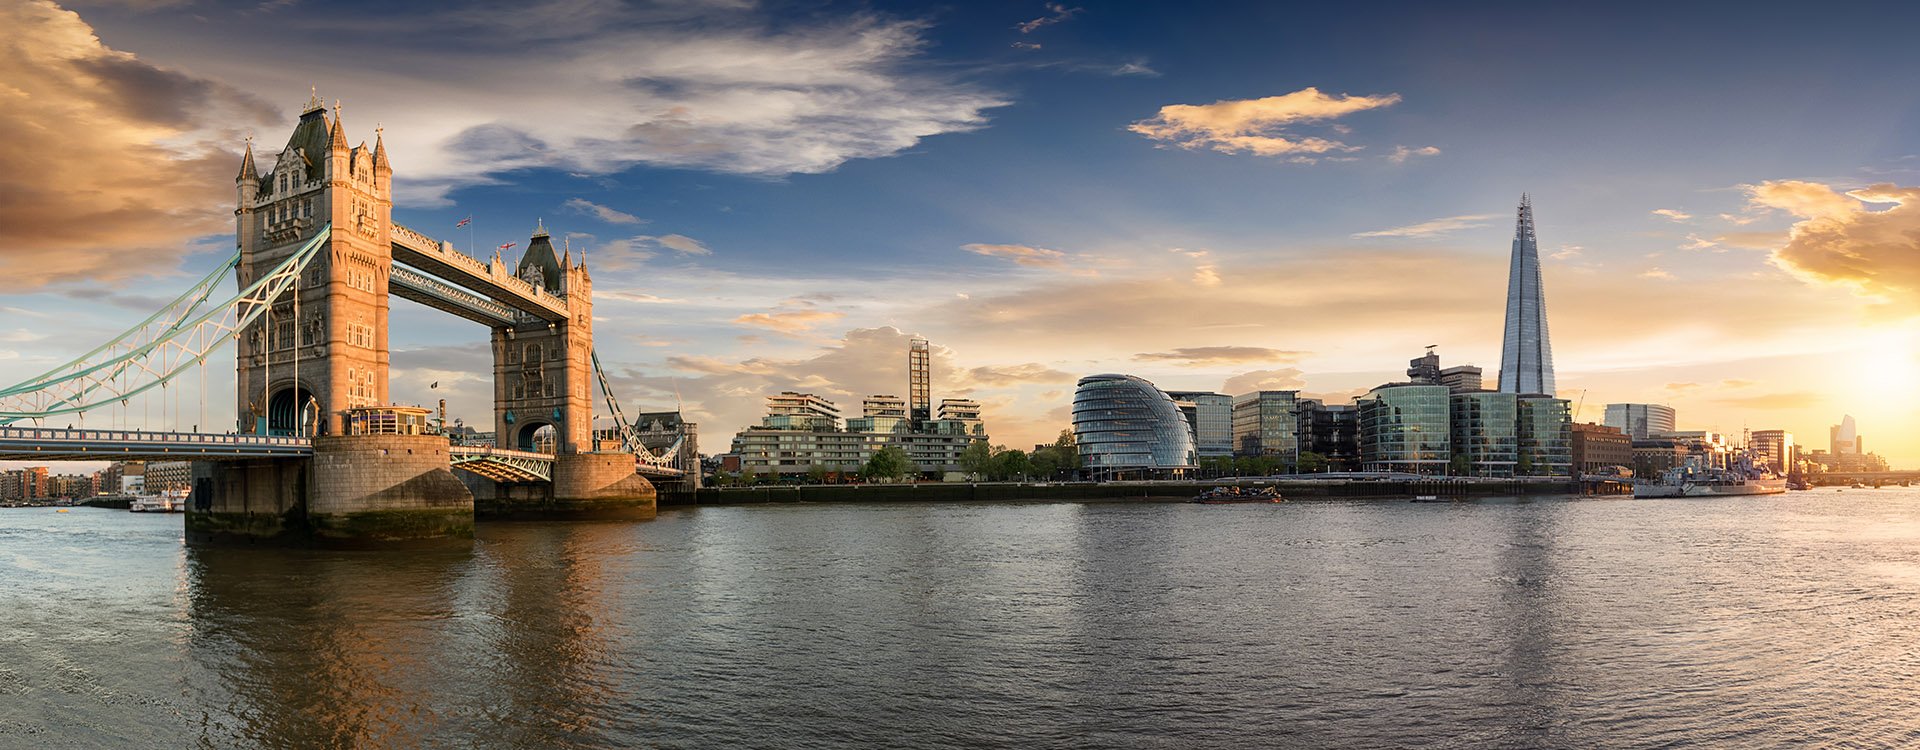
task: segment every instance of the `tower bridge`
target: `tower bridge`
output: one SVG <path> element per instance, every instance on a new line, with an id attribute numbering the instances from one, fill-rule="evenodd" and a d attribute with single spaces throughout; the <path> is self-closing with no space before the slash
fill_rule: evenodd
<path id="1" fill-rule="evenodd" d="M 651 515 L 657 480 L 688 479 L 679 439 L 661 451 L 649 450 L 625 418 L 593 349 L 592 278 L 583 260 L 555 248 L 543 225 L 535 229 L 518 264 L 472 258 L 447 243 L 392 222 L 392 167 L 382 137 L 350 147 L 337 102 L 330 117 L 316 97 L 309 100 L 285 145 L 264 171 L 248 141 L 236 178 L 235 251 L 229 262 L 133 329 L 74 361 L 0 392 L 0 457 L 54 460 L 185 459 L 197 461 L 187 526 L 191 539 L 290 537 L 327 541 L 402 541 L 470 535 L 474 514 L 555 517 Z M 388 304 L 395 295 L 485 326 L 493 355 L 494 446 L 454 446 L 433 426 L 425 408 L 393 406 L 389 391 Z M 237 424 L 228 434 L 40 427 L 46 419 L 124 407 L 132 397 L 168 387 L 230 341 L 235 349 Z M 611 450 L 593 434 L 594 385 L 598 384 L 615 421 Z M 215 290 L 230 272 L 240 291 L 219 301 Z"/>

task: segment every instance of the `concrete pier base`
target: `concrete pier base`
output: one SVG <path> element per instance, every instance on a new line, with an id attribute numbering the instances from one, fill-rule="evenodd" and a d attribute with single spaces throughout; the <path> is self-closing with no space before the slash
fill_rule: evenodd
<path id="1" fill-rule="evenodd" d="M 631 453 L 602 452 L 557 455 L 551 483 L 523 484 L 498 483 L 463 472 L 462 478 L 475 496 L 475 515 L 482 520 L 553 520 L 642 519 L 655 517 L 657 492 L 651 483 L 635 473 L 635 459 Z"/>
<path id="2" fill-rule="evenodd" d="M 474 497 L 448 468 L 447 439 L 441 436 L 397 435 L 314 437 L 315 456 L 311 459 L 196 464 L 193 496 L 185 523 L 188 541 L 203 543 L 262 543 L 333 546 L 388 546 L 467 541 L 473 536 Z"/>

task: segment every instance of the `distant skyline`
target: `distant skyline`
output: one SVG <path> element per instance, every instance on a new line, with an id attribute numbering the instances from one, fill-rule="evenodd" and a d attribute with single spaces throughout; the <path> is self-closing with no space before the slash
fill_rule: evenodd
<path id="1" fill-rule="evenodd" d="M 1897 3 L 1728 11 L 1675 4 L 1584 8 L 1408 3 L 1347 7 L 858 2 L 221 3 L 202 0 L 115 0 L 0 5 L 0 173 L 0 384 L 19 380 L 104 342 L 185 288 L 232 248 L 233 177 L 247 133 L 264 159 L 282 146 L 311 88 L 341 108 L 353 143 L 384 133 L 399 193 L 395 220 L 483 256 L 504 242 L 524 243 L 538 221 L 588 259 L 595 281 L 598 344 L 629 411 L 684 405 L 715 453 L 780 390 L 812 391 L 844 404 L 905 388 L 907 340 L 931 340 L 934 392 L 978 398 L 995 442 L 1028 447 L 1065 429 L 1075 379 L 1102 371 L 1137 374 L 1168 390 L 1297 389 L 1338 400 L 1392 379 L 1430 343 L 1447 363 L 1499 368 L 1513 201 L 1533 197 L 1560 395 L 1594 423 L 1611 401 L 1672 404 L 1684 429 L 1787 429 L 1813 448 L 1850 412 L 1870 448 L 1900 467 L 1920 466 L 1920 313 L 1920 94 L 1897 85 L 1920 70 L 1906 48 L 1920 9 Z M 394 302 L 392 395 L 486 423 L 491 374 L 484 330 L 402 300 Z M 209 425 L 231 425 L 231 355 L 210 376 Z"/>

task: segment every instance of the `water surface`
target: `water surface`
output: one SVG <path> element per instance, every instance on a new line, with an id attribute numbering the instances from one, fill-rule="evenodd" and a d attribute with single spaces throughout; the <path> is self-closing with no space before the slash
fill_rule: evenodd
<path id="1" fill-rule="evenodd" d="M 1170 504 L 851 504 L 667 510 L 651 523 L 482 525 L 471 551 L 393 553 L 183 548 L 180 518 L 100 510 L 0 509 L 0 747 L 1109 747 L 1142 748 L 1353 747 L 1920 746 L 1920 490 L 1889 489 L 1706 500 L 1535 499 L 1446 504 L 1331 502 L 1233 506 Z"/>

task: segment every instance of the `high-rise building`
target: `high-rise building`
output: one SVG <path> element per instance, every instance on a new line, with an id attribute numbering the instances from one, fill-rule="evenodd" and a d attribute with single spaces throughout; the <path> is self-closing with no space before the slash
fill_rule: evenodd
<path id="1" fill-rule="evenodd" d="M 1606 405 L 1603 421 L 1604 425 L 1617 428 L 1634 440 L 1646 440 L 1655 435 L 1672 432 L 1676 429 L 1676 412 L 1672 407 L 1659 404 L 1615 403 Z"/>
<path id="2" fill-rule="evenodd" d="M 1410 384 L 1436 384 L 1448 386 L 1451 391 L 1456 393 L 1482 390 L 1482 369 L 1472 365 L 1463 365 L 1441 369 L 1439 356 L 1429 346 L 1427 353 L 1421 357 L 1411 360 L 1407 372 Z"/>
<path id="3" fill-rule="evenodd" d="M 1785 476 L 1792 471 L 1794 447 L 1794 439 L 1792 434 L 1785 430 L 1774 429 L 1754 431 L 1749 435 L 1748 450 L 1756 466 L 1764 465 L 1779 475 Z"/>
<path id="4" fill-rule="evenodd" d="M 1538 249 L 1530 198 L 1523 195 L 1518 211 L 1511 256 L 1499 390 L 1506 393 L 1554 395 L 1556 387 Z"/>
<path id="5" fill-rule="evenodd" d="M 1233 398 L 1229 395 L 1210 392 L 1182 391 L 1170 391 L 1169 396 L 1177 401 L 1193 404 L 1193 428 L 1198 455 L 1202 457 L 1215 457 L 1232 456 L 1234 447 L 1233 426 Z"/>
<path id="6" fill-rule="evenodd" d="M 840 419 L 837 407 L 829 400 L 810 393 L 798 393 L 789 391 L 768 397 L 768 415 L 763 418 L 762 426 L 771 429 L 830 431 L 839 429 Z"/>
<path id="7" fill-rule="evenodd" d="M 1858 435 L 1855 420 L 1851 415 L 1844 415 L 1840 424 L 1830 427 L 1830 442 L 1829 453 L 1834 455 L 1849 454 L 1863 454 L 1862 441 Z"/>
<path id="8" fill-rule="evenodd" d="M 1182 476 L 1196 468 L 1198 458 L 1191 432 L 1173 399 L 1148 381 L 1132 375 L 1104 374 L 1085 377 L 1078 382 L 1072 409 L 1074 431 L 1084 468 L 1094 480 Z"/>
<path id="9" fill-rule="evenodd" d="M 906 401 L 894 395 L 872 395 L 863 400 L 863 412 L 861 417 L 847 420 L 848 431 L 884 433 L 909 431 L 910 425 Z"/>
<path id="10" fill-rule="evenodd" d="M 910 381 L 909 395 L 910 419 L 916 423 L 926 421 L 932 418 L 930 381 L 931 382 L 929 341 L 915 337 L 910 343 L 908 368 Z"/>

